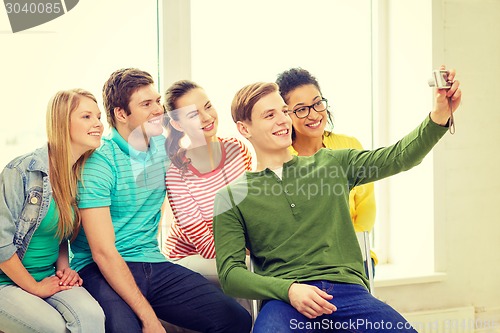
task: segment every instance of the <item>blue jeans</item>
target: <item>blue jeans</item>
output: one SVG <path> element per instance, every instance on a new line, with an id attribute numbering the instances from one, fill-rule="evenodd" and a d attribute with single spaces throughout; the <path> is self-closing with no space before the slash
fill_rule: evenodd
<path id="1" fill-rule="evenodd" d="M 222 291 L 199 274 L 171 262 L 153 263 L 140 263 L 128 262 L 127 264 L 139 288 L 153 308 L 158 318 L 178 326 L 201 332 L 213 332 L 240 333 L 251 332 L 251 315 L 232 298 L 225 295 Z M 142 333 L 141 323 L 133 311 L 111 287 L 105 279 L 96 264 L 91 263 L 78 272 L 84 281 L 84 285 L 90 293 L 101 305 L 106 315 L 106 333 L 134 333 Z"/>
<path id="2" fill-rule="evenodd" d="M 103 311 L 99 305 L 83 287 L 74 287 L 69 290 L 61 291 L 45 299 L 35 296 L 14 285 L 2 285 L 0 288 L 0 331 L 22 333 L 33 333 L 37 332 L 52 333 L 67 333 L 68 331 L 74 333 L 104 333 L 104 325 L 105 319 Z"/>
<path id="3" fill-rule="evenodd" d="M 385 332 L 399 333 L 408 332 L 416 333 L 409 323 L 397 312 L 393 308 L 372 296 L 363 286 L 354 284 L 334 283 L 327 281 L 316 281 L 306 283 L 315 286 L 334 296 L 330 302 L 337 307 L 337 311 L 329 315 L 324 315 L 311 320 L 301 314 L 288 303 L 277 300 L 271 300 L 264 303 L 255 323 L 253 333 L 322 332 L 380 333 Z"/>

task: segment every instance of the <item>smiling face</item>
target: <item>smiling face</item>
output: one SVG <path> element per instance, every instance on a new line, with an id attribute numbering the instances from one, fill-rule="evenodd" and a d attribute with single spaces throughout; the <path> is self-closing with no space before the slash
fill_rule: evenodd
<path id="1" fill-rule="evenodd" d="M 251 122 L 246 121 L 237 123 L 241 134 L 247 138 L 252 144 L 258 154 L 262 152 L 282 154 L 291 144 L 291 130 L 292 122 L 288 113 L 288 108 L 279 93 L 275 91 L 261 98 L 253 107 L 251 117 Z"/>
<path id="2" fill-rule="evenodd" d="M 321 137 L 323 135 L 327 122 L 327 111 L 319 112 L 316 111 L 312 108 L 310 108 L 310 112 L 307 117 L 300 119 L 296 115 L 291 113 L 292 122 L 297 137 L 301 136 L 315 138 Z M 288 104 L 290 110 L 297 110 L 303 107 L 307 107 L 313 105 L 322 99 L 321 93 L 314 84 L 306 84 L 298 87 L 288 93 L 286 97 Z"/>
<path id="3" fill-rule="evenodd" d="M 117 129 L 122 137 L 130 141 L 129 137 L 132 132 L 135 136 L 139 135 L 149 140 L 149 138 L 163 134 L 163 129 L 162 124 L 164 111 L 161 102 L 161 96 L 156 90 L 152 84 L 149 85 L 141 86 L 131 95 L 129 105 L 130 114 L 126 114 L 125 110 L 118 108 L 115 111 L 115 115 L 117 123 Z"/>
<path id="4" fill-rule="evenodd" d="M 194 145 L 205 144 L 216 139 L 216 136 L 218 124 L 218 116 L 216 111 L 205 92 L 202 88 L 196 88 L 190 90 L 178 99 L 175 104 L 176 108 L 175 112 L 177 113 L 175 120 L 171 120 L 173 125 L 177 130 L 185 133 L 189 138 L 193 146 Z"/>
<path id="5" fill-rule="evenodd" d="M 98 148 L 100 144 L 100 140 L 103 132 L 103 125 L 100 120 L 101 114 L 96 102 L 90 98 L 82 96 L 79 96 L 79 106 L 70 114 L 70 135 L 72 152 L 74 156 L 80 156 L 88 150 Z"/>

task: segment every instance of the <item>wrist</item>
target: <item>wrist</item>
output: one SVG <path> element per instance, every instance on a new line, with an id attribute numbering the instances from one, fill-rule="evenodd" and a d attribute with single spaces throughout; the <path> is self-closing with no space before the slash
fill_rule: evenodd
<path id="1" fill-rule="evenodd" d="M 432 111 L 429 116 L 432 121 L 438 125 L 447 127 L 449 122 L 450 117 L 449 112 L 444 113 L 444 114 L 437 111 Z"/>
<path id="2" fill-rule="evenodd" d="M 140 304 L 138 304 L 138 309 L 141 309 L 136 313 L 139 319 L 143 324 L 153 322 L 158 319 L 158 317 L 149 303 L 145 298 L 142 298 Z"/>
<path id="3" fill-rule="evenodd" d="M 39 296 L 39 282 L 38 282 L 35 280 L 33 280 L 33 282 L 28 284 L 26 287 L 27 288 L 23 288 L 25 291 L 33 295 L 38 296 Z"/>
<path id="4" fill-rule="evenodd" d="M 295 288 L 299 283 L 295 281 L 293 282 L 289 285 L 287 294 L 288 298 L 288 301 L 290 304 L 290 300 L 292 295 L 293 290 L 291 289 L 295 289 Z"/>

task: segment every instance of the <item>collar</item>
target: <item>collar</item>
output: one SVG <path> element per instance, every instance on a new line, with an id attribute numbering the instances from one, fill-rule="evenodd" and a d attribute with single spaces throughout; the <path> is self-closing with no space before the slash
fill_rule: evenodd
<path id="1" fill-rule="evenodd" d="M 45 145 L 39 148 L 34 151 L 33 156 L 34 157 L 29 164 L 27 168 L 28 171 L 41 171 L 48 175 L 48 167 L 49 163 L 48 152 L 48 144 L 45 144 Z"/>
<path id="2" fill-rule="evenodd" d="M 129 155 L 132 158 L 144 162 L 148 160 L 158 152 L 158 146 L 156 137 L 151 137 L 149 143 L 149 147 L 147 151 L 141 151 L 137 150 L 130 145 L 127 140 L 124 139 L 116 129 L 117 128 L 111 128 L 111 138 L 125 154 Z"/>

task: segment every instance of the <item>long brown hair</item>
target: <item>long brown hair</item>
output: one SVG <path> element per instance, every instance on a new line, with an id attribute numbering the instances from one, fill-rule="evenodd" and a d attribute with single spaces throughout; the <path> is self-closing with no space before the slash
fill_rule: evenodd
<path id="1" fill-rule="evenodd" d="M 185 133 L 177 130 L 173 127 L 168 118 L 178 121 L 179 119 L 176 103 L 179 99 L 190 91 L 197 88 L 202 88 L 194 82 L 187 80 L 182 80 L 174 83 L 166 90 L 165 97 L 165 104 L 168 115 L 165 119 L 165 126 L 168 130 L 168 134 L 166 139 L 165 146 L 168 155 L 173 164 L 182 171 L 186 171 L 190 161 L 185 159 L 186 149 L 180 146 L 180 140 L 184 137 Z"/>
<path id="2" fill-rule="evenodd" d="M 80 227 L 81 219 L 79 211 L 76 202 L 77 182 L 81 177 L 82 170 L 85 162 L 94 150 L 86 151 L 73 165 L 73 160 L 71 148 L 70 125 L 71 114 L 78 108 L 81 98 L 86 97 L 97 103 L 96 98 L 89 92 L 82 89 L 73 89 L 57 92 L 50 102 L 47 109 L 46 122 L 48 140 L 49 172 L 50 182 L 52 189 L 52 195 L 58 209 L 59 215 L 59 221 L 56 235 L 61 240 L 71 238 L 73 240 L 76 236 Z"/>

